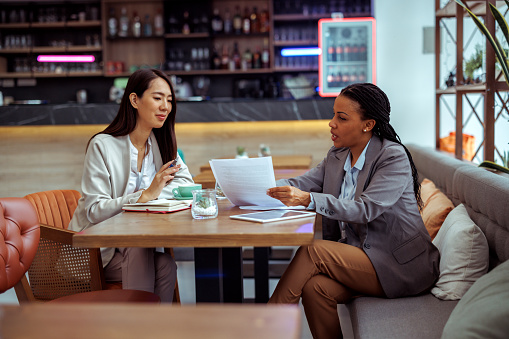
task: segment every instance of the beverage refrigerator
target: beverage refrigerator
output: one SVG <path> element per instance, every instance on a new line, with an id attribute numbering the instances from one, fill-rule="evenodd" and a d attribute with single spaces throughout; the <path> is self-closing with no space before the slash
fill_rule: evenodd
<path id="1" fill-rule="evenodd" d="M 333 97 L 338 95 L 343 88 L 350 84 L 360 82 L 367 82 L 376 83 L 376 65 L 375 50 L 376 35 L 375 18 L 346 18 L 344 19 L 320 19 L 318 23 L 318 41 L 321 52 L 319 56 L 319 94 L 323 97 Z"/>

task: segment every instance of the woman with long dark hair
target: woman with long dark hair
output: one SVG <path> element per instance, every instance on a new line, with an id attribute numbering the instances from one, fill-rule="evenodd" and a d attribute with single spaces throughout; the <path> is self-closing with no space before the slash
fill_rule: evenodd
<path id="1" fill-rule="evenodd" d="M 117 115 L 107 128 L 93 136 L 88 142 L 82 181 L 82 195 L 69 226 L 71 230 L 80 231 L 107 219 L 121 212 L 124 204 L 128 203 L 145 202 L 159 198 L 173 198 L 172 189 L 180 185 L 193 182 L 187 167 L 178 155 L 175 133 L 176 98 L 170 81 L 166 74 L 156 69 L 142 69 L 133 73 L 129 79 Z M 107 282 L 121 282 L 124 289 L 144 290 L 158 294 L 163 302 L 172 302 L 176 280 L 176 265 L 174 259 L 169 254 L 157 252 L 154 248 L 101 248 L 105 277 Z"/>
<path id="2" fill-rule="evenodd" d="M 268 190 L 268 195 L 278 199 L 288 206 L 304 206 L 322 215 L 323 240 L 315 240 L 313 244 L 300 247 L 277 285 L 269 303 L 298 303 L 301 297 L 313 338 L 342 338 L 336 304 L 349 302 L 356 295 L 366 295 L 393 298 L 419 294 L 431 288 L 439 275 L 439 253 L 426 230 L 419 212 L 422 203 L 416 169 L 411 156 L 390 124 L 390 103 L 384 92 L 370 82 L 346 86 L 335 100 L 333 116 L 329 124 L 334 145 L 320 164 L 302 176 L 277 182 L 278 186 Z"/>

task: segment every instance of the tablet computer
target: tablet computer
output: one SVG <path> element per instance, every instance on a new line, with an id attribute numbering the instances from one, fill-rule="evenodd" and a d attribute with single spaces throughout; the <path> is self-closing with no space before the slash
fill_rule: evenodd
<path id="1" fill-rule="evenodd" d="M 315 212 L 304 211 L 288 210 L 269 210 L 267 211 L 250 213 L 230 216 L 230 218 L 235 219 L 263 223 L 293 219 L 314 216 Z"/>

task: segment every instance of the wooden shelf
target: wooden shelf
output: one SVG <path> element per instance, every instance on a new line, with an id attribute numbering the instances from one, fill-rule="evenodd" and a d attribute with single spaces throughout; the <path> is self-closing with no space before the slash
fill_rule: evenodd
<path id="1" fill-rule="evenodd" d="M 0 49 L 0 54 L 21 54 L 30 53 L 32 49 L 28 48 L 10 48 L 8 49 Z"/>
<path id="2" fill-rule="evenodd" d="M 318 72 L 318 67 L 278 67 L 274 68 L 275 73 L 276 72 Z"/>
<path id="3" fill-rule="evenodd" d="M 291 41 L 274 41 L 274 46 L 301 46 L 318 45 L 318 40 L 295 40 Z"/>
<path id="4" fill-rule="evenodd" d="M 165 37 L 163 36 L 157 36 L 154 35 L 150 36 L 144 36 L 136 37 L 132 36 L 124 37 L 117 37 L 111 38 L 113 37 L 107 37 L 107 40 L 110 42 L 129 41 L 151 40 L 159 39 L 163 39 Z"/>
<path id="5" fill-rule="evenodd" d="M 293 21 L 311 21 L 318 20 L 324 18 L 331 18 L 331 13 L 316 13 L 314 14 L 310 14 L 306 15 L 302 14 L 275 14 L 273 17 L 274 22 Z M 360 12 L 358 13 L 344 13 L 344 18 L 365 17 L 371 17 L 371 13 L 367 12 Z"/>
<path id="6" fill-rule="evenodd" d="M 66 23 L 67 22 L 34 22 L 36 23 L 31 23 L 30 27 L 37 28 L 61 28 L 65 27 Z"/>
<path id="7" fill-rule="evenodd" d="M 0 73 L 0 78 L 30 78 L 32 77 L 32 73 L 30 72 L 3 72 L 5 73 Z"/>
<path id="8" fill-rule="evenodd" d="M 93 46 L 68 46 L 67 49 L 68 52 L 98 52 L 102 51 L 102 47 L 100 45 L 99 47 Z"/>
<path id="9" fill-rule="evenodd" d="M 36 46 L 38 47 L 33 47 L 31 51 L 35 53 L 62 53 L 67 51 L 67 47 L 65 46 L 59 46 L 55 47 L 49 46 Z"/>
<path id="10" fill-rule="evenodd" d="M 228 70 L 202 70 L 180 71 L 174 71 L 168 70 L 164 72 L 170 75 L 178 75 L 182 76 L 189 75 L 227 75 L 250 74 L 263 74 L 272 72 L 272 68 L 263 68 L 259 69 L 237 70 L 232 71 Z"/>
<path id="11" fill-rule="evenodd" d="M 200 33 L 180 34 L 173 34 L 167 33 L 169 34 L 164 34 L 164 38 L 169 39 L 189 39 L 206 38 L 210 37 L 210 34 L 208 33 Z"/>
<path id="12" fill-rule="evenodd" d="M 70 21 L 66 23 L 66 27 L 86 28 L 87 27 L 101 27 L 101 21 L 99 20 L 89 20 L 87 21 Z"/>
<path id="13" fill-rule="evenodd" d="M 30 27 L 30 24 L 28 23 L 12 23 L 6 24 L 8 23 L 4 23 L 0 24 L 0 29 L 25 29 Z"/>

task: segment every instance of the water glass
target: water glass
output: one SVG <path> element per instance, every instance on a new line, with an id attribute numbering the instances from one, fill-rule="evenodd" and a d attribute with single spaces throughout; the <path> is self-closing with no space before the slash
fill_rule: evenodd
<path id="1" fill-rule="evenodd" d="M 226 197 L 222 189 L 217 181 L 216 182 L 215 188 L 216 192 L 216 198 L 219 199 L 226 199 Z"/>
<path id="2" fill-rule="evenodd" d="M 207 219 L 216 218 L 218 214 L 218 208 L 216 198 L 216 190 L 212 189 L 204 189 L 200 190 L 192 190 L 193 197 L 193 201 L 191 211 L 194 219 Z"/>

